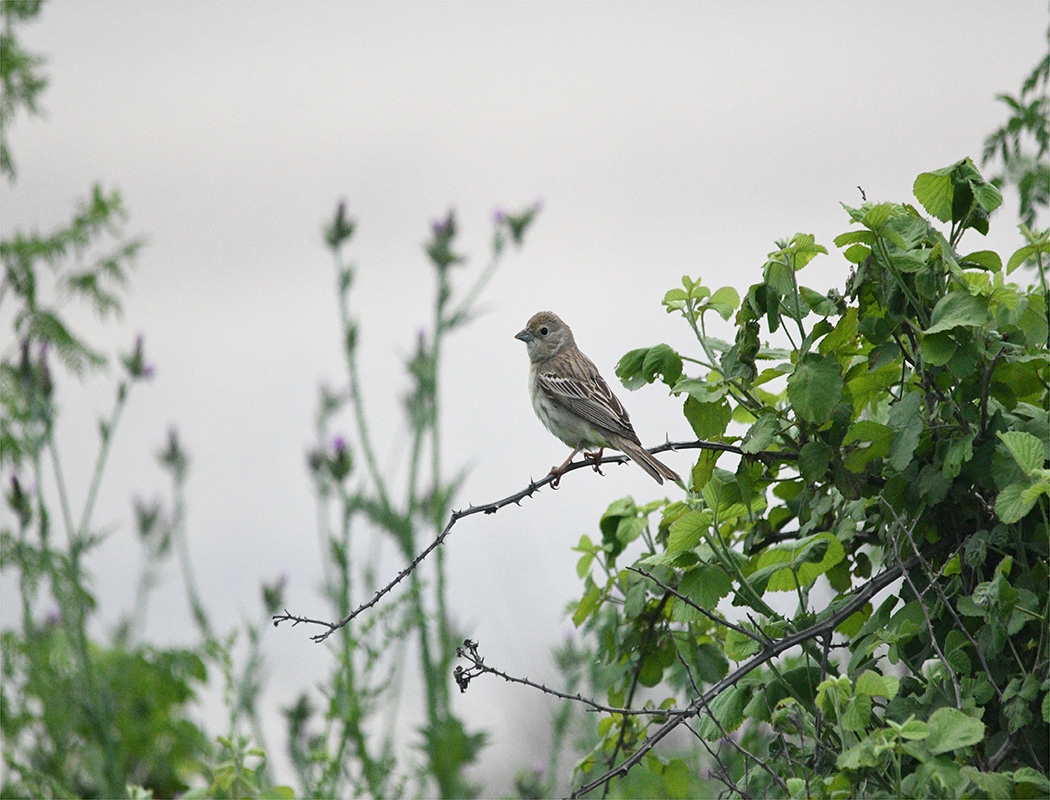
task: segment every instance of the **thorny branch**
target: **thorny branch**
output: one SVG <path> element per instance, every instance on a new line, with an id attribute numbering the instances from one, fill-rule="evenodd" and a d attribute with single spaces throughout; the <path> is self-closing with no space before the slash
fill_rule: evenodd
<path id="1" fill-rule="evenodd" d="M 891 566 L 873 578 L 833 614 L 808 628 L 775 641 L 704 692 L 680 713 L 674 716 L 646 739 L 633 754 L 619 764 L 575 791 L 569 796 L 575 799 L 583 796 L 615 777 L 622 777 L 646 755 L 656 744 L 689 718 L 698 714 L 721 692 L 732 686 L 749 673 L 786 651 L 813 639 L 830 634 L 838 625 L 858 610 L 880 591 L 901 577 L 905 568 L 909 569 L 918 564 L 920 559 L 913 555 L 908 561 Z"/>
<path id="2" fill-rule="evenodd" d="M 531 480 L 528 486 L 502 499 L 489 503 L 454 511 L 445 527 L 432 543 L 420 553 L 386 585 L 377 591 L 369 601 L 362 603 L 341 620 L 333 622 L 292 614 L 285 609 L 282 614 L 274 615 L 272 619 L 275 627 L 283 622 L 318 625 L 326 629 L 310 638 L 316 642 L 322 642 L 336 631 L 342 628 L 363 612 L 374 606 L 406 577 L 411 574 L 426 557 L 441 545 L 459 520 L 478 513 L 491 514 L 510 504 L 520 504 L 520 500 L 530 497 L 543 487 L 554 482 L 559 476 L 549 474 L 538 481 Z M 694 441 L 690 442 L 669 442 L 650 449 L 651 453 L 682 450 L 704 449 L 737 454 L 747 458 L 756 458 L 768 463 L 777 460 L 797 460 L 797 452 L 765 451 L 757 453 L 745 453 L 737 446 L 716 442 Z M 595 468 L 603 464 L 620 464 L 629 462 L 627 455 L 615 454 L 596 459 L 588 458 L 569 464 L 562 474 L 583 468 Z"/>
<path id="3" fill-rule="evenodd" d="M 602 775 L 573 792 L 570 798 L 580 798 L 616 777 L 622 777 L 635 765 L 662 739 L 679 725 L 705 711 L 712 700 L 752 671 L 785 652 L 810 640 L 829 637 L 837 626 L 867 603 L 879 592 L 901 577 L 905 571 L 918 565 L 921 557 L 913 556 L 906 561 L 901 561 L 875 576 L 835 612 L 821 621 L 799 632 L 764 643 L 763 650 L 704 692 L 699 694 L 688 706 L 680 709 L 632 709 L 608 707 L 580 695 L 563 693 L 527 679 L 518 678 L 486 665 L 478 653 L 476 641 L 466 640 L 456 653 L 471 662 L 470 668 L 456 667 L 454 674 L 461 691 L 465 691 L 470 680 L 483 674 L 491 674 L 502 678 L 506 681 L 532 687 L 557 697 L 581 703 L 598 712 L 622 715 L 644 715 L 670 718 L 667 722 L 648 737 L 632 755 Z"/>
<path id="4" fill-rule="evenodd" d="M 555 697 L 580 703 L 597 712 L 627 716 L 642 716 L 667 717 L 687 713 L 684 709 L 667 709 L 645 708 L 640 709 L 618 708 L 604 705 L 584 697 L 580 693 L 570 694 L 556 690 L 526 678 L 519 678 L 487 665 L 478 652 L 478 642 L 468 639 L 457 650 L 457 656 L 467 659 L 471 663 L 470 667 L 457 666 L 454 671 L 454 677 L 461 692 L 465 692 L 471 680 L 483 674 L 491 674 L 501 678 L 508 682 L 528 686 Z"/>
<path id="5" fill-rule="evenodd" d="M 629 565 L 627 570 L 641 575 L 651 580 L 667 592 L 707 617 L 712 621 L 729 629 L 733 630 L 763 646 L 767 646 L 773 642 L 756 624 L 756 630 L 752 631 L 735 624 L 701 606 L 675 589 L 663 583 L 649 572 Z"/>

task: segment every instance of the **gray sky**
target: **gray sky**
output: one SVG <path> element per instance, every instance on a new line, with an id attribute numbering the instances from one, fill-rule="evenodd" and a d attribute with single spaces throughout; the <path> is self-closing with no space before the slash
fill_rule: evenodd
<path id="1" fill-rule="evenodd" d="M 314 505 L 304 467 L 320 383 L 343 381 L 331 265 L 318 231 L 342 197 L 360 225 L 348 254 L 360 269 L 353 299 L 362 322 L 363 372 L 375 440 L 388 467 L 403 470 L 404 427 L 395 413 L 405 382 L 399 365 L 428 317 L 433 277 L 420 248 L 433 220 L 455 207 L 470 275 L 484 264 L 493 209 L 544 203 L 523 251 L 510 255 L 483 298 L 488 313 L 450 342 L 443 387 L 446 470 L 474 467 L 456 506 L 507 496 L 563 459 L 567 452 L 535 419 L 527 398 L 525 348 L 511 337 L 535 310 L 558 311 L 608 379 L 623 352 L 662 341 L 690 352 L 685 323 L 664 313 L 659 300 L 685 274 L 745 291 L 777 239 L 809 231 L 832 252 L 803 271 L 800 281 L 820 290 L 842 286 L 848 269 L 831 240 L 850 227 L 839 202 L 860 205 L 859 185 L 872 200 L 910 201 L 915 175 L 980 153 L 983 138 L 1006 118 L 994 94 L 1014 92 L 1045 50 L 1047 7 L 1042 1 L 970 3 L 491 3 L 71 2 L 47 4 L 22 41 L 48 58 L 44 119 L 19 120 L 10 138 L 20 178 L 2 191 L 2 230 L 56 227 L 96 180 L 121 190 L 132 216 L 127 231 L 148 237 L 122 321 L 95 339 L 124 349 L 142 331 L 157 378 L 136 389 L 115 445 L 96 520 L 115 531 L 94 561 L 104 618 L 113 621 L 134 595 L 129 499 L 162 491 L 152 455 L 173 422 L 193 460 L 188 493 L 189 535 L 202 592 L 220 629 L 260 616 L 258 583 L 286 574 L 288 609 L 310 615 L 322 610 Z M 619 467 L 601 477 L 581 471 L 517 508 L 461 522 L 447 544 L 453 616 L 479 641 L 490 664 L 543 681 L 555 678 L 547 652 L 571 627 L 562 609 L 579 591 L 572 548 L 612 501 L 628 493 L 642 501 L 665 495 L 636 467 Z M 478 772 L 492 794 L 508 791 L 507 776 L 524 763 L 522 733 L 542 738 L 549 707 L 521 689 L 481 680 L 457 700 L 468 725 L 487 728 L 493 741 Z M 324 676 L 331 657 L 299 628 L 266 633 L 273 709 Z M 75 498 L 84 496 L 95 443 L 95 418 L 109 407 L 109 390 L 90 384 L 86 394 L 67 394 L 60 433 Z M 689 437 L 679 402 L 659 386 L 621 395 L 644 442 Z M 192 641 L 192 630 L 173 569 L 151 610 L 147 635 L 161 642 Z M 1011 193 L 986 242 L 973 235 L 962 249 L 1016 249 L 1016 199 Z M 666 460 L 681 472 L 691 463 L 684 453 Z M 276 721 L 268 745 L 284 748 Z"/>

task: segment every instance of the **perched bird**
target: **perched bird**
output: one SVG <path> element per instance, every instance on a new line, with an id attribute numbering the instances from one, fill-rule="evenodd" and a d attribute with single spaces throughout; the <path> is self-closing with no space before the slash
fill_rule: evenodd
<path id="1" fill-rule="evenodd" d="M 585 453 L 585 458 L 593 459 L 596 471 L 602 451 L 606 447 L 622 451 L 662 485 L 664 478 L 678 482 L 681 478 L 644 449 L 621 402 L 616 398 L 592 361 L 577 348 L 571 329 L 554 313 L 546 311 L 535 314 L 515 337 L 526 343 L 530 360 L 529 389 L 533 407 L 544 427 L 574 450 L 562 465 L 551 469 L 556 478 L 551 484 L 556 488 L 561 475 L 576 454 L 582 450 L 597 448 L 597 453 Z"/>

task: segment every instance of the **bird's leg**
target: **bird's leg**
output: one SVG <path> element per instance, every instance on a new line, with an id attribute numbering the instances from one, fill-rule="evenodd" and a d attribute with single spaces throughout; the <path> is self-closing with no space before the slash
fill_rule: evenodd
<path id="1" fill-rule="evenodd" d="M 604 447 L 598 449 L 598 453 L 584 453 L 584 459 L 592 462 L 592 469 L 600 475 L 604 475 L 600 468 L 600 462 L 604 451 Z"/>
<path id="2" fill-rule="evenodd" d="M 569 456 L 560 466 L 552 467 L 548 474 L 554 476 L 554 477 L 550 484 L 552 489 L 557 489 L 559 485 L 561 476 L 577 453 L 582 449 L 582 446 L 575 448 L 570 454 Z"/>

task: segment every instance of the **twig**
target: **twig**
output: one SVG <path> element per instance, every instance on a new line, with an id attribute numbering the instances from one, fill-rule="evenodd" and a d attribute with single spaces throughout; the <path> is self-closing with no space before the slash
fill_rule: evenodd
<path id="1" fill-rule="evenodd" d="M 460 665 L 454 669 L 454 677 L 461 692 L 465 692 L 471 680 L 483 674 L 490 674 L 501 678 L 508 682 L 535 688 L 546 694 L 562 699 L 582 703 L 597 712 L 627 716 L 647 716 L 666 717 L 690 713 L 683 709 L 663 709 L 645 708 L 641 709 L 619 708 L 604 705 L 583 696 L 579 693 L 571 694 L 556 690 L 526 678 L 519 678 L 487 665 L 478 652 L 478 642 L 468 639 L 456 650 L 457 655 L 470 661 L 472 666 L 465 669 Z"/>
<path id="2" fill-rule="evenodd" d="M 924 601 L 920 602 L 919 606 L 927 626 L 932 647 L 945 669 L 952 685 L 957 708 L 962 711 L 961 691 L 957 676 L 945 656 L 937 640 L 935 631 Z M 918 519 L 912 523 L 911 528 L 907 528 L 891 506 L 884 498 L 880 498 L 884 506 L 890 511 L 897 525 L 909 541 L 915 554 L 914 558 L 922 565 L 924 562 L 916 546 L 912 535 L 912 531 L 917 523 Z M 900 548 L 894 548 L 894 555 L 902 570 L 903 577 L 917 598 L 922 598 L 922 594 L 918 590 L 911 578 L 909 571 L 904 568 L 900 555 Z M 931 575 L 931 586 L 936 584 L 935 576 Z"/>
<path id="3" fill-rule="evenodd" d="M 531 480 L 528 486 L 504 498 L 493 502 L 454 511 L 445 527 L 433 542 L 410 562 L 394 579 L 377 591 L 370 600 L 358 606 L 345 617 L 337 622 L 318 620 L 292 614 L 287 611 L 272 618 L 275 627 L 283 622 L 319 624 L 327 629 L 323 632 L 311 637 L 314 642 L 321 642 L 366 610 L 374 606 L 406 577 L 432 552 L 441 545 L 459 520 L 478 513 L 491 514 L 510 504 L 520 504 L 521 500 L 531 496 L 541 488 L 555 481 L 559 476 L 549 474 L 538 481 Z M 748 458 L 758 458 L 768 463 L 777 459 L 792 460 L 798 459 L 796 452 L 764 451 L 749 454 L 734 445 L 699 440 L 691 442 L 667 442 L 653 448 L 648 452 L 656 453 L 672 450 L 704 449 L 735 453 Z M 626 463 L 630 460 L 623 454 L 605 456 L 599 459 L 584 459 L 568 464 L 563 473 L 607 463 Z"/>
<path id="4" fill-rule="evenodd" d="M 880 591 L 902 576 L 902 566 L 898 564 L 888 568 L 876 576 L 858 591 L 856 595 L 832 615 L 820 622 L 803 630 L 779 639 L 712 686 L 683 710 L 687 713 L 676 715 L 647 738 L 631 756 L 599 777 L 582 786 L 569 796 L 574 799 L 581 797 L 615 777 L 623 776 L 645 756 L 655 745 L 689 717 L 698 714 L 710 701 L 727 688 L 734 685 L 746 675 L 787 650 L 833 631 L 841 622 L 853 614 Z M 915 556 L 903 563 L 904 568 L 910 568 L 919 562 Z"/>
<path id="5" fill-rule="evenodd" d="M 773 643 L 772 639 L 764 634 L 760 627 L 756 627 L 757 633 L 750 631 L 723 618 L 709 611 L 671 587 L 665 584 L 649 572 L 629 565 L 626 569 L 641 575 L 651 580 L 664 590 L 704 615 L 717 624 L 737 632 L 764 647 Z"/>

